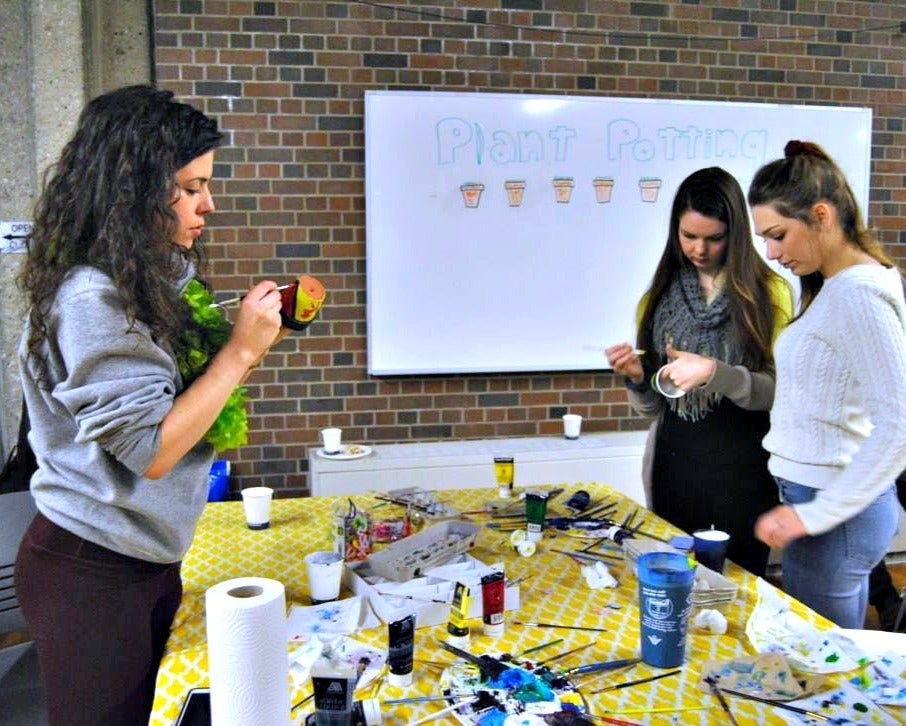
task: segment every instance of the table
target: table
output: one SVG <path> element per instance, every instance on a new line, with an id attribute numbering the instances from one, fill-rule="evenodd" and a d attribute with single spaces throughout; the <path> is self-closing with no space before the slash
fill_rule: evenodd
<path id="1" fill-rule="evenodd" d="M 303 555 L 316 549 L 331 549 L 330 516 L 333 505 L 344 500 L 341 496 L 274 500 L 271 528 L 254 532 L 246 527 L 241 502 L 208 503 L 183 564 L 184 594 L 159 671 L 151 726 L 171 726 L 190 687 L 207 686 L 207 654 L 205 638 L 204 595 L 207 588 L 234 577 L 256 576 L 276 579 L 285 584 L 288 603 L 310 604 Z M 610 569 L 620 582 L 617 589 L 589 589 L 574 561 L 552 549 L 578 549 L 579 541 L 566 532 L 548 532 L 533 557 L 520 557 L 509 543 L 508 534 L 484 527 L 471 554 L 487 563 L 504 561 L 508 578 L 527 578 L 521 583 L 519 620 L 606 627 L 607 633 L 517 626 L 508 612 L 506 635 L 495 641 L 480 633 L 480 620 L 473 622 L 471 652 L 519 652 L 561 637 L 564 641 L 547 652 L 554 654 L 597 640 L 597 645 L 560 662 L 563 666 L 637 656 L 639 640 L 635 577 L 616 564 Z M 587 696 L 592 713 L 614 712 L 614 717 L 649 724 L 694 724 L 729 723 L 714 698 L 698 689 L 699 666 L 708 660 L 727 660 L 751 653 L 745 635 L 745 623 L 756 601 L 756 577 L 728 562 L 725 575 L 739 584 L 739 597 L 726 608 L 729 630 L 722 637 L 689 630 L 686 662 L 680 675 L 635 687 Z M 383 699 L 420 695 L 438 695 L 439 663 L 451 663 L 454 657 L 434 645 L 445 631 L 442 625 L 417 629 L 415 681 L 409 688 L 394 688 L 382 682 L 378 696 Z M 612 518 L 619 520 L 637 509 L 645 517 L 643 529 L 663 537 L 680 532 L 611 487 L 600 484 L 570 485 L 551 507 L 552 513 L 579 487 L 590 492 L 594 502 L 607 498 L 620 504 Z M 786 724 L 773 707 L 733 698 L 732 709 L 740 723 Z M 496 488 L 444 491 L 441 498 L 464 511 L 477 510 L 496 498 Z M 441 708 L 436 702 L 386 708 L 383 721 L 391 726 L 406 724 Z M 662 672 L 641 663 L 629 671 L 584 680 L 589 690 Z M 375 647 L 386 648 L 386 626 L 361 631 L 353 637 Z M 832 624 L 794 600 L 792 610 L 821 629 Z M 354 496 L 355 505 L 367 508 L 382 504 L 369 495 Z M 310 693 L 306 683 L 292 693 L 292 704 Z M 297 709 L 294 723 L 300 723 L 305 713 Z M 375 515 L 393 508 L 385 504 Z"/>

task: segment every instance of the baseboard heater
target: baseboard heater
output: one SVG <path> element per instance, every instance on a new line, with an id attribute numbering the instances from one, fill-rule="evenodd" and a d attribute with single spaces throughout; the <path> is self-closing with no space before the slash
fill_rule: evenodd
<path id="1" fill-rule="evenodd" d="M 358 459 L 335 460 L 322 456 L 316 448 L 309 451 L 309 481 L 313 495 L 332 495 L 353 494 L 415 486 L 433 489 L 496 487 L 493 462 L 496 456 L 512 456 L 515 461 L 515 486 L 520 487 L 542 484 L 604 483 L 612 486 L 640 503 L 644 502 L 641 474 L 642 458 L 647 431 L 584 434 L 575 440 L 552 436 L 374 445 L 369 455 Z"/>

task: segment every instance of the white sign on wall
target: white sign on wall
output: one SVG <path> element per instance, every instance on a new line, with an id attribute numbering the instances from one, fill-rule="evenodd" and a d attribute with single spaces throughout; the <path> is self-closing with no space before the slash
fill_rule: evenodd
<path id="1" fill-rule="evenodd" d="M 648 286 L 666 243 L 672 199 L 682 179 L 699 168 L 718 165 L 734 176 L 745 192 L 759 166 L 781 156 L 788 139 L 816 140 L 838 161 L 866 212 L 871 154 L 871 109 L 607 97 L 407 91 L 367 91 L 365 95 L 365 153 L 368 370 L 374 375 L 590 370 L 608 368 L 601 347 L 635 339 L 637 305 Z M 756 237 L 755 248 L 763 254 L 766 246 Z"/>
<path id="2" fill-rule="evenodd" d="M 32 229 L 32 223 L 28 221 L 0 221 L 0 253 L 24 253 L 26 250 L 26 240 Z"/>

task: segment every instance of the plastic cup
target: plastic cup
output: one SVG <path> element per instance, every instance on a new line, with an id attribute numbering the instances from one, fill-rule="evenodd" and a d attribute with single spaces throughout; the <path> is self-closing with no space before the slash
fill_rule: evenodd
<path id="1" fill-rule="evenodd" d="M 256 530 L 267 529 L 270 525 L 270 515 L 273 490 L 269 487 L 251 487 L 241 490 L 247 525 L 251 529 Z"/>
<path id="2" fill-rule="evenodd" d="M 691 608 L 691 595 L 694 582 L 694 570 L 687 555 L 673 552 L 650 552 L 640 555 L 637 561 L 639 596 L 639 613 L 641 657 L 644 662 L 654 667 L 669 668 L 680 666 L 685 657 L 687 623 Z"/>
<path id="3" fill-rule="evenodd" d="M 320 431 L 324 453 L 329 454 L 335 454 L 340 452 L 342 439 L 342 429 L 338 428 L 325 428 Z"/>
<path id="4" fill-rule="evenodd" d="M 693 551 L 696 559 L 699 563 L 716 572 L 722 574 L 730 540 L 730 535 L 722 530 L 709 529 L 693 532 Z"/>
<path id="5" fill-rule="evenodd" d="M 307 554 L 304 558 L 308 576 L 311 600 L 313 605 L 335 600 L 339 597 L 344 561 L 341 555 L 333 551 L 318 551 Z"/>
<path id="6" fill-rule="evenodd" d="M 581 431 L 582 416 L 575 414 L 566 414 L 562 416 L 565 438 L 572 440 L 578 439 Z"/>
<path id="7" fill-rule="evenodd" d="M 685 391 L 674 384 L 665 371 L 666 366 L 662 366 L 651 378 L 651 387 L 667 398 L 678 398 L 685 395 Z"/>

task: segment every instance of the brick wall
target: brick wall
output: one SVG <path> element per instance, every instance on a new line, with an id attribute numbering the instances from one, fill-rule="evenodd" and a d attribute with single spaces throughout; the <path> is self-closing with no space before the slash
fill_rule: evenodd
<path id="1" fill-rule="evenodd" d="M 630 411 L 620 381 L 608 372 L 372 378 L 367 373 L 365 315 L 365 254 L 363 99 L 365 89 L 527 92 L 865 106 L 873 108 L 873 140 L 869 220 L 896 257 L 906 258 L 906 133 L 906 3 L 892 0 L 679 0 L 672 2 L 612 0 L 440 0 L 415 3 L 280 1 L 154 0 L 156 82 L 217 117 L 232 143 L 218 153 L 215 190 L 218 209 L 210 224 L 211 281 L 219 291 L 242 291 L 264 276 L 283 282 L 307 271 L 323 280 L 330 290 L 329 305 L 309 331 L 285 339 L 249 381 L 253 399 L 250 446 L 227 454 L 233 464 L 234 488 L 264 482 L 292 495 L 307 492 L 307 452 L 325 425 L 343 426 L 348 442 L 382 442 L 557 434 L 565 410 L 585 415 L 584 431 L 639 429 L 648 424 Z"/>

